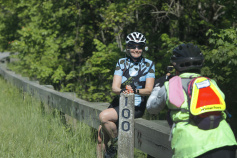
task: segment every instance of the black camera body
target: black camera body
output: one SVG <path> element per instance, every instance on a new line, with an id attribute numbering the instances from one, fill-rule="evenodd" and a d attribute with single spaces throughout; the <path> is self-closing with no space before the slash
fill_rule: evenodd
<path id="1" fill-rule="evenodd" d="M 174 67 L 172 66 L 167 66 L 167 72 L 169 73 L 173 71 L 174 69 Z"/>

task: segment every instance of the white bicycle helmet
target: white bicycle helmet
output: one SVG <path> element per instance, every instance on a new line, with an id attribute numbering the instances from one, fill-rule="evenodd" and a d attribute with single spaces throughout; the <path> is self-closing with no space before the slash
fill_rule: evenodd
<path id="1" fill-rule="evenodd" d="M 132 32 L 134 33 L 129 33 L 131 34 L 127 35 L 126 40 L 126 44 L 131 43 L 129 42 L 134 43 L 132 42 L 143 44 L 145 45 L 146 43 L 146 39 L 144 35 L 138 32 Z"/>

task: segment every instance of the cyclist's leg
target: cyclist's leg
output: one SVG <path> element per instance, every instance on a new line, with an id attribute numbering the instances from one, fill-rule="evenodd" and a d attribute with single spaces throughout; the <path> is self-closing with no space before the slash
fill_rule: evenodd
<path id="1" fill-rule="evenodd" d="M 116 122 L 117 124 L 118 118 L 118 113 L 116 109 L 115 110 L 116 106 L 115 108 L 109 108 L 105 110 L 100 113 L 99 118 L 100 119 L 103 130 L 106 131 L 110 138 L 116 138 L 118 134 L 117 127 Z"/>
<path id="2" fill-rule="evenodd" d="M 98 129 L 98 135 L 97 150 L 97 158 L 103 158 L 104 154 L 104 152 L 108 146 L 107 147 L 108 143 L 108 142 L 110 139 L 108 135 L 105 131 L 103 131 L 101 124 Z"/>

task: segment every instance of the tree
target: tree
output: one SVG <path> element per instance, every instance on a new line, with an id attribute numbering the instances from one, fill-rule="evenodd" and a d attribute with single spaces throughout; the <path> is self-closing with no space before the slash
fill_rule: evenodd
<path id="1" fill-rule="evenodd" d="M 233 120 L 232 120 L 231 124 L 233 127 L 235 133 L 237 133 L 237 127 L 235 122 L 237 121 L 237 117 L 236 106 L 235 106 L 237 103 L 236 99 L 234 99 L 237 95 L 237 86 L 235 82 L 237 77 L 237 73 L 236 75 L 235 71 L 237 68 L 237 29 L 235 28 L 232 28 L 228 29 L 223 29 L 217 32 L 212 31 L 214 30 L 210 30 L 206 33 L 210 37 L 209 41 L 210 45 L 205 51 L 205 60 L 206 65 L 203 70 L 203 74 L 214 78 L 217 82 L 220 87 L 220 89 L 224 92 L 226 99 L 225 99 L 227 106 L 227 110 L 229 110 L 233 116 Z"/>

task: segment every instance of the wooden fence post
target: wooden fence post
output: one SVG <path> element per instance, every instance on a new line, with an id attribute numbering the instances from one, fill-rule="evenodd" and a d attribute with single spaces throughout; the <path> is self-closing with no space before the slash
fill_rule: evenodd
<path id="1" fill-rule="evenodd" d="M 133 158 L 134 156 L 134 93 L 125 94 L 121 93 L 120 95 L 120 99 L 119 122 L 119 127 L 118 146 L 118 158 Z"/>

